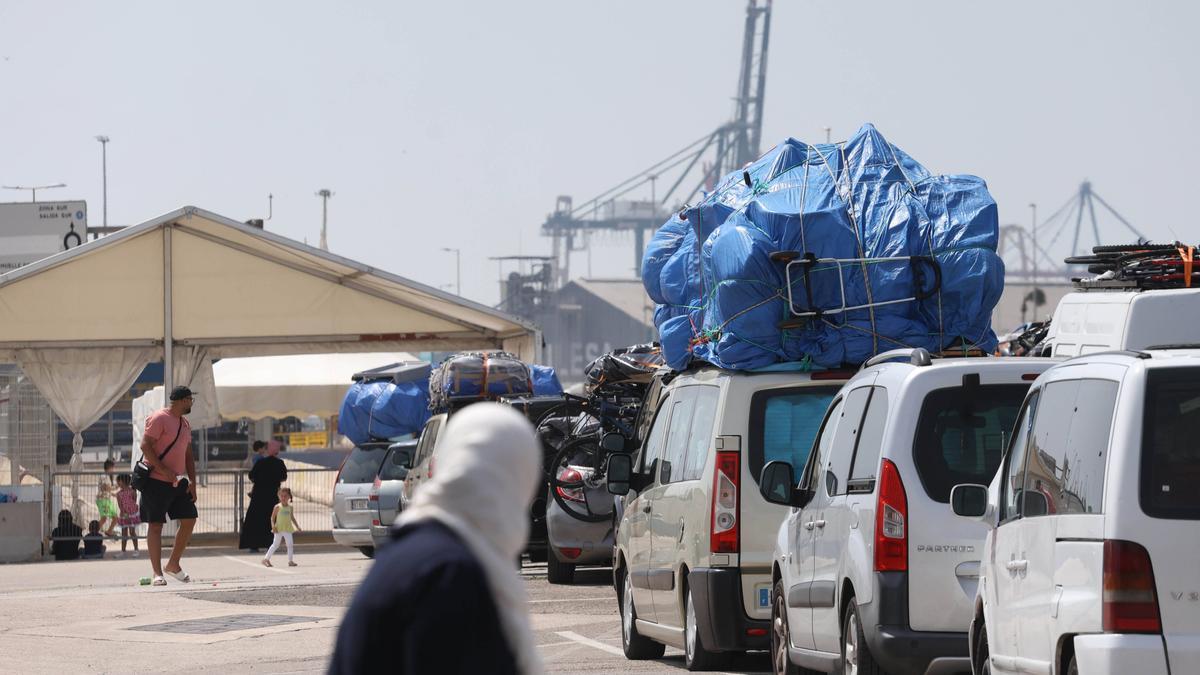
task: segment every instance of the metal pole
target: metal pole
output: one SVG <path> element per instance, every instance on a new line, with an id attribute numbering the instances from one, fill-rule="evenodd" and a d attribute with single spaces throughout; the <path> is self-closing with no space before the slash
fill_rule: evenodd
<path id="1" fill-rule="evenodd" d="M 163 342 L 164 366 L 163 380 L 164 386 L 164 400 L 168 397 L 174 386 L 173 369 L 173 324 L 172 255 L 172 236 L 174 223 L 167 223 L 163 230 L 163 300 L 164 322 Z"/>
<path id="2" fill-rule="evenodd" d="M 1036 322 L 1038 315 L 1038 309 L 1039 305 L 1038 298 L 1038 272 L 1037 221 L 1037 206 L 1035 202 L 1030 204 L 1031 211 L 1033 256 L 1032 275 L 1034 319 Z"/>
<path id="3" fill-rule="evenodd" d="M 461 289 L 461 250 L 457 249 L 455 250 L 456 256 L 456 294 L 461 297 L 462 296 Z"/>

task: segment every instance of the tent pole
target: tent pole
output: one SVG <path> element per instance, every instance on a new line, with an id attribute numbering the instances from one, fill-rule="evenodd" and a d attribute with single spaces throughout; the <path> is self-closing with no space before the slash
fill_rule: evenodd
<path id="1" fill-rule="evenodd" d="M 173 299 L 172 280 L 173 276 L 172 265 L 172 241 L 173 223 L 166 223 L 163 229 L 163 287 L 164 335 L 163 344 L 164 368 L 163 377 L 165 398 L 169 398 L 171 391 L 174 387 L 173 366 Z"/>

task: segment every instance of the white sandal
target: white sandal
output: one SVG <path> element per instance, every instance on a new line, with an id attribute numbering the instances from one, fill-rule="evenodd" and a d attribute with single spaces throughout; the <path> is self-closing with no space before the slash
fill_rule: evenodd
<path id="1" fill-rule="evenodd" d="M 151 583 L 152 586 L 166 586 L 167 582 L 163 576 L 154 576 Z"/>
<path id="2" fill-rule="evenodd" d="M 189 583 L 192 581 L 189 575 L 181 569 L 175 572 L 171 572 L 164 570 L 165 573 L 175 578 L 179 581 L 183 583 Z"/>

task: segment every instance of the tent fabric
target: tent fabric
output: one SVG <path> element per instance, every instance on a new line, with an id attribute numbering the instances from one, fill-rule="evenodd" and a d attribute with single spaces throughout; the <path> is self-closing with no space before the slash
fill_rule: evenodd
<path id="1" fill-rule="evenodd" d="M 16 352 L 16 360 L 21 369 L 37 387 L 51 408 L 73 433 L 74 464 L 78 463 L 83 446 L 82 432 L 97 421 L 128 391 L 151 358 L 153 350 L 149 348 L 127 347 L 98 348 L 21 349 Z"/>
<path id="2" fill-rule="evenodd" d="M 405 352 L 382 353 L 320 354 L 249 357 L 223 359 L 212 366 L 220 415 L 225 420 L 273 418 L 315 416 L 327 418 L 339 412 L 353 374 L 388 364 L 403 363 L 422 364 L 413 354 Z"/>
<path id="3" fill-rule="evenodd" d="M 867 124 L 844 144 L 809 145 L 790 138 L 747 167 L 729 175 L 700 204 L 677 213 L 651 238 L 642 262 L 646 292 L 658 303 L 655 318 L 668 366 L 680 370 L 696 359 L 725 368 L 751 370 L 779 362 L 804 362 L 820 368 L 859 363 L 885 350 L 918 346 L 933 351 L 975 348 L 991 353 L 997 344 L 989 319 L 1003 289 L 1004 265 L 997 254 L 998 210 L 983 180 L 973 176 L 935 176 Z M 793 265 L 791 278 L 773 254 L 786 251 L 848 262 Z M 845 307 L 872 306 L 841 312 L 844 292 Z"/>
<path id="4" fill-rule="evenodd" d="M 503 349 L 536 360 L 541 342 L 535 327 L 511 315 L 194 207 L 186 207 L 0 276 L 0 361 L 10 361 L 14 349 L 56 346 L 148 346 L 162 348 L 168 304 L 172 313 L 171 332 L 176 348 L 191 345 L 208 347 L 212 358 L 271 354 L 382 351 L 453 351 L 469 349 Z M 170 304 L 164 301 L 164 280 L 170 271 Z"/>

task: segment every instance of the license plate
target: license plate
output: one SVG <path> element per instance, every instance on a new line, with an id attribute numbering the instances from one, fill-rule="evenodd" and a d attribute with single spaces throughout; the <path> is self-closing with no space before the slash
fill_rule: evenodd
<path id="1" fill-rule="evenodd" d="M 349 502 L 349 509 L 353 511 L 358 511 L 367 510 L 368 506 L 368 500 L 362 499 L 350 499 Z"/>

